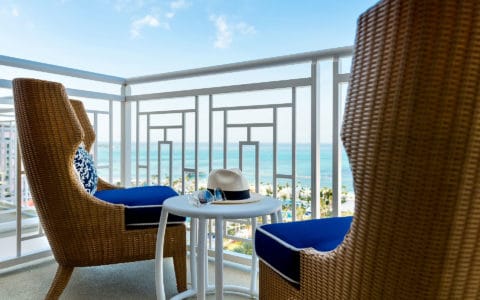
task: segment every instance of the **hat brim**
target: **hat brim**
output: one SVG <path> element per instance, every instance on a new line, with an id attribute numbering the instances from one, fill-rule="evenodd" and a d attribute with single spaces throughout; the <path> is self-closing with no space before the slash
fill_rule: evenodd
<path id="1" fill-rule="evenodd" d="M 227 200 L 213 201 L 212 204 L 222 205 L 239 204 L 251 203 L 260 201 L 264 196 L 260 194 L 254 193 L 250 193 L 250 198 L 246 199 L 236 200 Z"/>

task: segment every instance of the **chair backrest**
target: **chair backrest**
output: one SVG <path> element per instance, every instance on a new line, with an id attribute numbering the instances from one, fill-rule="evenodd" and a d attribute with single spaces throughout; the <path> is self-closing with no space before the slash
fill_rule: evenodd
<path id="1" fill-rule="evenodd" d="M 41 222 L 56 258 L 60 261 L 68 256 L 64 246 L 70 240 L 84 234 L 82 225 L 91 221 L 86 217 L 85 207 L 88 203 L 89 196 L 79 181 L 73 166 L 73 159 L 78 146 L 83 141 L 85 136 L 80 123 L 62 85 L 57 83 L 33 79 L 22 79 L 13 79 L 13 87 L 16 121 L 19 140 L 23 162 L 30 188 Z M 84 144 L 91 146 L 91 139 L 87 139 Z M 88 199 L 83 201 L 78 201 L 82 198 Z"/>
<path id="2" fill-rule="evenodd" d="M 78 100 L 70 99 L 70 104 L 72 105 L 73 109 L 82 129 L 84 134 L 83 141 L 85 147 L 87 151 L 90 151 L 92 146 L 95 141 L 96 135 L 93 127 L 91 124 L 86 111 L 82 102 Z"/>
<path id="3" fill-rule="evenodd" d="M 343 126 L 342 137 L 352 167 L 356 198 L 355 216 L 350 233 L 339 250 L 347 262 L 341 274 L 346 290 L 355 297 L 413 298 L 480 298 L 480 61 L 480 4 L 479 0 L 451 1 L 432 0 L 418 1 L 392 0 L 378 3 L 359 18 L 354 58 Z"/>

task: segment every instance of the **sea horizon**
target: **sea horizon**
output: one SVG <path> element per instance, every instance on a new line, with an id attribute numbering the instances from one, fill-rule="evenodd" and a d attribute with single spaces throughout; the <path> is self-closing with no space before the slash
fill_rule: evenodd
<path id="1" fill-rule="evenodd" d="M 311 185 L 310 144 L 305 143 L 296 145 L 296 184 L 309 189 Z M 259 150 L 259 180 L 261 184 L 273 184 L 273 143 L 260 143 Z M 320 143 L 320 187 L 332 187 L 332 144 Z M 283 143 L 277 143 L 277 174 L 292 175 L 291 144 Z M 254 157 L 255 153 L 253 146 L 245 146 L 243 150 L 243 173 L 252 185 L 255 181 Z M 205 180 L 209 167 L 208 142 L 200 142 L 198 150 L 199 155 L 198 168 L 200 180 Z M 353 181 L 351 171 L 345 151 L 342 151 L 341 176 L 342 184 L 347 192 L 353 192 Z M 227 168 L 239 168 L 239 148 L 238 143 L 228 143 L 227 148 Z M 181 178 L 181 143 L 173 143 L 173 179 Z M 213 160 L 212 169 L 223 168 L 223 143 L 214 143 L 212 155 Z M 150 150 L 150 179 L 158 174 L 158 151 L 156 143 L 151 143 Z M 113 142 L 113 179 L 120 178 L 120 142 Z M 185 143 L 185 168 L 195 168 L 195 143 Z M 166 179 L 168 175 L 169 151 L 167 145 L 163 145 L 161 152 L 161 181 Z M 98 159 L 99 165 L 108 164 L 108 152 L 109 146 L 108 142 L 99 142 L 98 147 Z M 144 142 L 139 145 L 140 154 L 139 159 L 139 165 L 145 165 L 147 161 L 147 146 Z M 132 144 L 131 152 L 132 170 L 132 179 L 136 179 L 136 145 Z M 146 169 L 140 169 L 140 180 L 146 181 Z M 100 169 L 99 172 L 102 177 L 108 177 L 108 169 Z M 291 184 L 291 180 L 277 179 L 277 184 Z"/>

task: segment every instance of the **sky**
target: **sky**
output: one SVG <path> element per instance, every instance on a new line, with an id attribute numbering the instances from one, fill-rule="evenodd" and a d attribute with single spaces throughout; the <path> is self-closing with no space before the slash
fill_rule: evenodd
<path id="1" fill-rule="evenodd" d="M 159 1 L 149 0 L 92 0 L 88 1 L 60 0 L 0 0 L 0 55 L 10 56 L 124 77 L 143 75 L 208 66 L 352 45 L 354 40 L 357 17 L 376 2 L 372 0 L 305 0 L 301 1 L 283 0 L 182 0 Z"/>
<path id="2" fill-rule="evenodd" d="M 4 55 L 127 78 L 129 77 L 195 68 L 353 45 L 358 16 L 377 1 L 369 0 L 161 0 L 0 0 L 0 55 Z M 311 68 L 306 64 L 300 73 L 294 70 L 265 70 L 264 75 L 238 72 L 231 76 L 215 78 L 206 77 L 196 80 L 166 81 L 167 89 L 186 89 L 234 84 L 243 83 L 307 77 Z M 321 106 L 321 121 L 320 141 L 327 143 L 332 140 L 332 127 L 331 84 L 321 73 L 321 98 L 327 99 Z M 297 121 L 299 130 L 298 141 L 308 143 L 308 117 Z M 263 94 L 256 98 L 249 94 L 247 99 L 241 94 L 232 96 L 233 102 L 251 100 L 255 102 L 267 97 Z M 5 78 L 36 76 L 13 69 L 7 69 Z M 81 82 L 82 86 L 70 86 L 70 82 L 62 78 L 64 84 L 70 87 L 96 90 L 90 81 Z M 141 87 L 143 93 L 158 92 L 158 85 Z M 103 92 L 118 93 L 120 88 L 115 84 Z M 97 109 L 100 103 L 87 101 L 87 108 Z M 147 101 L 144 105 L 158 109 L 160 103 Z M 304 107 L 307 112 L 310 95 L 306 93 Z M 115 130 L 113 139 L 120 140 L 120 131 Z M 284 96 L 276 94 L 269 97 L 277 101 Z M 201 132 L 201 141 L 208 137 L 207 132 Z M 11 91 L 0 89 L 0 96 Z M 0 65 L 0 77 L 5 73 Z M 327 65 L 326 73 L 332 74 Z M 288 136 L 279 136 L 285 139 L 289 140 Z M 135 85 L 132 90 L 138 92 Z M 299 102 L 299 111 L 303 102 Z"/>

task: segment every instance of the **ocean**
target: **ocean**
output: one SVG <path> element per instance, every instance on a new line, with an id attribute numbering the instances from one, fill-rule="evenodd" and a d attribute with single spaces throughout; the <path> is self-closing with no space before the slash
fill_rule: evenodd
<path id="1" fill-rule="evenodd" d="M 307 188 L 311 187 L 310 144 L 298 144 L 296 150 L 296 180 L 297 184 Z M 273 144 L 260 144 L 259 151 L 259 176 L 261 184 L 273 183 Z M 332 144 L 320 144 L 320 187 L 332 187 Z M 290 144 L 277 144 L 277 174 L 292 175 L 292 167 L 291 156 L 292 150 Z M 255 172 L 255 151 L 253 146 L 244 146 L 243 153 L 243 172 L 251 184 L 254 184 Z M 342 185 L 347 192 L 353 192 L 353 180 L 346 153 L 342 151 L 341 175 Z M 199 175 L 200 181 L 205 180 L 208 174 L 208 143 L 199 143 Z M 239 149 L 238 144 L 229 144 L 227 148 L 227 168 L 239 168 Z M 181 178 L 181 143 L 173 144 L 173 179 Z M 114 163 L 113 172 L 114 182 L 120 178 L 120 143 L 113 143 L 113 155 Z M 157 146 L 152 144 L 150 151 L 150 177 L 157 176 L 158 171 L 158 151 Z M 213 144 L 213 168 L 223 168 L 223 144 Z M 195 168 L 194 144 L 187 142 L 185 150 L 185 168 Z M 164 144 L 161 153 L 161 166 L 162 180 L 168 176 L 169 150 Z M 108 143 L 98 143 L 98 157 L 99 165 L 108 164 Z M 146 165 L 146 144 L 142 143 L 140 147 L 140 154 L 139 159 L 140 165 Z M 132 179 L 136 178 L 135 170 L 136 154 L 135 145 L 132 145 Z M 140 169 L 140 180 L 146 180 L 146 169 Z M 291 180 L 278 179 L 277 183 L 282 185 L 291 184 Z M 100 175 L 108 178 L 108 169 L 99 169 Z"/>

